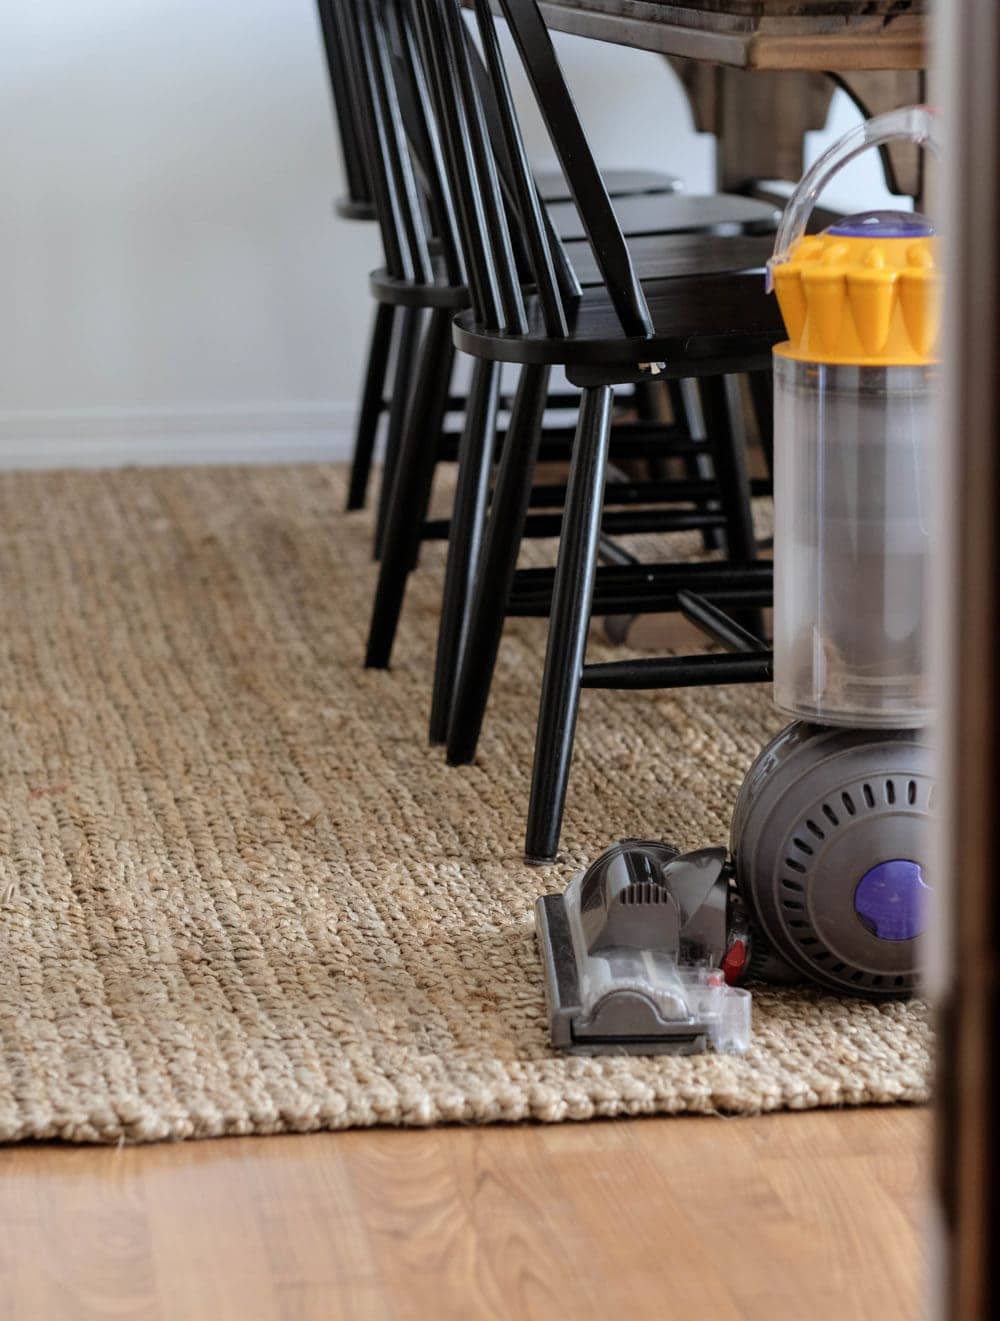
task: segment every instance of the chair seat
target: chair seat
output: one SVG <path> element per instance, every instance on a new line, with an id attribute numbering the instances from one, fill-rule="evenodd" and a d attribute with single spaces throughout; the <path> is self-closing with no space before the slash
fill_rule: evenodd
<path id="1" fill-rule="evenodd" d="M 457 311 L 469 308 L 469 294 L 466 286 L 456 286 L 448 284 L 444 269 L 444 262 L 438 257 L 434 257 L 436 279 L 430 283 L 407 280 L 392 276 L 384 267 L 376 270 L 369 274 L 369 290 L 377 302 L 396 306 L 423 309 L 451 309 Z"/>
<path id="2" fill-rule="evenodd" d="M 554 339 L 546 335 L 539 301 L 533 295 L 526 300 L 528 328 L 525 334 L 508 334 L 478 329 L 470 312 L 461 313 L 454 322 L 453 336 L 456 347 L 469 355 L 525 365 L 561 365 L 575 384 L 613 383 L 631 379 L 638 364 L 663 363 L 666 378 L 759 370 L 770 366 L 770 349 L 785 336 L 776 299 L 766 293 L 760 271 L 731 274 L 683 276 L 642 284 L 655 331 L 649 339 L 624 335 L 606 289 L 588 289 L 571 310 L 568 336 Z"/>
<path id="3" fill-rule="evenodd" d="M 627 239 L 627 245 L 638 277 L 642 282 L 682 276 L 733 273 L 764 268 L 773 251 L 773 234 L 728 236 L 696 233 L 669 233 Z M 601 285 L 603 281 L 590 245 L 586 240 L 567 243 L 565 250 L 580 283 L 584 288 Z"/>
<path id="4" fill-rule="evenodd" d="M 628 240 L 628 245 L 639 279 L 649 281 L 685 276 L 718 274 L 763 269 L 772 252 L 773 240 L 768 235 L 725 237 L 716 235 L 683 233 L 651 236 Z M 449 286 L 440 259 L 434 261 L 437 277 L 433 283 L 425 284 L 394 278 L 381 268 L 370 275 L 370 290 L 376 301 L 402 307 L 466 309 L 469 305 L 468 288 Z M 603 281 L 589 242 L 567 243 L 565 250 L 580 283 L 584 288 L 602 285 Z"/>
<path id="5" fill-rule="evenodd" d="M 603 177 L 610 196 L 614 198 L 672 193 L 682 190 L 683 182 L 677 177 L 656 171 L 643 169 L 612 169 L 604 172 Z M 564 177 L 560 170 L 535 170 L 534 178 L 542 200 L 547 203 L 571 202 L 572 198 Z"/>
<path id="6" fill-rule="evenodd" d="M 682 188 L 682 181 L 674 176 L 648 170 L 633 169 L 609 171 L 606 177 L 610 195 L 614 199 L 643 198 L 673 194 Z M 534 176 L 542 199 L 546 204 L 571 203 L 571 197 L 563 177 L 559 171 L 540 171 Z M 334 201 L 334 212 L 340 218 L 356 221 L 375 221 L 377 217 L 374 202 L 366 200 L 357 200 L 344 195 Z"/>
<path id="7" fill-rule="evenodd" d="M 677 193 L 660 195 L 627 197 L 614 200 L 614 210 L 625 237 L 687 232 L 707 232 L 727 235 L 773 233 L 777 228 L 782 213 L 771 204 L 757 199 L 728 194 L 714 194 L 699 196 Z M 559 202 L 548 206 L 548 212 L 557 233 L 564 241 L 584 239 L 586 234 L 581 218 L 573 204 Z"/>

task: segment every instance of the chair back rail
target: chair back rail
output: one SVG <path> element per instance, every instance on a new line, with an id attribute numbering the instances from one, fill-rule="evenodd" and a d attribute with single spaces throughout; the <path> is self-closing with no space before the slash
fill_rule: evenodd
<path id="1" fill-rule="evenodd" d="M 354 117 L 366 136 L 369 173 L 390 276 L 425 284 L 436 279 L 430 237 L 438 239 L 445 277 L 451 286 L 468 285 L 473 314 L 480 329 L 516 335 L 528 332 L 524 286 L 534 287 L 544 335 L 556 339 L 567 337 L 581 289 L 540 196 L 530 166 L 509 77 L 508 59 L 501 45 L 490 0 L 473 0 L 478 46 L 458 0 L 323 0 L 341 35 L 341 51 L 359 110 Z M 494 0 L 511 30 L 517 54 L 544 122 L 622 333 L 638 340 L 652 335 L 651 317 L 631 257 L 536 0 Z"/>
<path id="2" fill-rule="evenodd" d="M 354 0 L 328 0 L 342 36 L 342 45 L 351 93 L 357 112 L 356 120 L 364 147 L 376 216 L 379 225 L 386 269 L 394 278 L 403 278 L 408 264 L 405 258 L 402 234 L 397 224 L 399 201 L 394 192 L 394 185 L 388 177 L 380 146 L 385 131 L 376 124 L 380 117 L 372 82 L 370 63 L 365 60 L 358 9 Z"/>
<path id="3" fill-rule="evenodd" d="M 419 31 L 423 42 L 449 168 L 452 189 L 461 222 L 473 312 L 477 322 L 486 329 L 521 334 L 526 329 L 526 315 L 512 237 L 492 146 L 486 129 L 481 103 L 475 92 L 460 9 L 434 0 L 412 0 L 420 20 Z"/>
<path id="4" fill-rule="evenodd" d="M 545 23 L 536 0 L 499 0 L 499 7 L 505 17 L 546 128 L 624 333 L 631 337 L 649 337 L 653 332 L 652 320 L 623 235 Z"/>
<path id="5" fill-rule="evenodd" d="M 472 0 L 480 48 L 476 47 L 463 20 L 460 0 L 407 0 L 417 5 L 436 57 L 434 73 L 438 97 L 444 103 L 442 129 L 454 170 L 453 189 L 457 198 L 485 198 L 483 223 L 465 226 L 470 284 L 487 283 L 491 272 L 501 274 L 510 293 L 511 251 L 501 203 L 506 200 L 515 224 L 515 255 L 522 248 L 530 270 L 520 269 L 519 281 L 535 288 L 544 333 L 554 340 L 567 337 L 581 289 L 537 189 L 529 163 L 509 76 L 508 59 L 498 37 L 496 7 L 508 23 L 520 61 L 561 166 L 568 192 L 594 253 L 597 268 L 623 335 L 643 340 L 653 334 L 652 319 L 627 246 L 536 0 Z M 514 324 L 492 325 L 488 316 L 479 328 L 517 330 Z M 480 303 L 473 310 L 479 320 Z"/>
<path id="6" fill-rule="evenodd" d="M 552 231 L 545 226 L 545 214 L 530 167 L 499 42 L 494 19 L 487 0 L 475 0 L 475 11 L 486 67 L 494 96 L 494 104 L 506 157 L 506 162 L 544 320 L 546 332 L 552 338 L 564 338 L 568 331 L 564 294 L 558 275 L 555 252 L 563 253 L 561 245 L 554 245 Z"/>
<path id="7" fill-rule="evenodd" d="M 514 173 L 507 150 L 496 97 L 491 79 L 470 26 L 464 29 L 471 70 L 492 144 L 502 191 L 509 216 L 515 218 L 511 228 L 511 236 L 518 268 L 524 284 L 531 284 L 534 278 L 518 216 L 517 193 L 514 183 Z M 560 287 L 567 302 L 580 297 L 581 289 L 576 273 L 565 252 L 547 208 L 543 206 L 541 213 Z"/>
<path id="8" fill-rule="evenodd" d="M 406 112 L 406 123 L 414 157 L 414 163 L 422 179 L 434 233 L 439 241 L 446 277 L 450 285 L 459 286 L 468 283 L 456 208 L 449 181 L 438 122 L 428 82 L 423 48 L 414 25 L 414 15 L 410 0 L 387 0 L 387 8 L 399 54 L 397 65 L 399 96 Z"/>
<path id="9" fill-rule="evenodd" d="M 477 93 L 470 55 L 468 32 L 459 7 L 450 7 L 445 14 L 448 42 L 454 69 L 458 77 L 457 90 L 465 105 L 469 144 L 486 205 L 484 209 L 487 236 L 497 259 L 495 264 L 502 295 L 502 304 L 509 329 L 517 332 L 526 326 L 522 292 L 523 280 L 517 264 L 517 246 L 501 183 L 495 144 L 491 138 L 483 104 Z"/>
<path id="10" fill-rule="evenodd" d="M 396 88 L 388 42 L 387 26 L 383 10 L 384 0 L 346 0 L 356 11 L 363 66 L 371 93 L 372 122 L 386 181 L 392 224 L 399 239 L 403 264 L 402 277 L 420 283 L 430 283 L 433 279 L 428 232 Z"/>
<path id="11" fill-rule="evenodd" d="M 376 215 L 382 240 L 386 270 L 392 278 L 417 282 L 430 278 L 432 271 L 426 225 L 405 137 L 401 129 L 401 117 L 393 79 L 386 74 L 387 50 L 379 51 L 378 37 L 367 0 L 331 0 L 343 32 L 352 90 L 358 108 L 357 121 L 362 126 Z"/>
<path id="12" fill-rule="evenodd" d="M 373 200 L 363 129 L 357 118 L 357 103 L 352 93 L 350 68 L 336 7 L 332 0 L 318 0 L 317 6 L 335 113 L 349 198 L 354 202 L 370 204 Z"/>

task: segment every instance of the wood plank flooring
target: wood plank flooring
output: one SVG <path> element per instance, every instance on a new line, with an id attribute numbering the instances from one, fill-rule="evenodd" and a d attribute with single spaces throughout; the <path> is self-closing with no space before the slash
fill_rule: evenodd
<path id="1" fill-rule="evenodd" d="M 663 1119 L 562 1126 L 355 1132 L 303 1137 L 255 1138 L 118 1149 L 23 1146 L 0 1150 L 0 1317 L 21 1321 L 354 1321 L 450 1321 L 570 1318 L 574 1321 L 827 1321 L 909 1321 L 922 1315 L 928 1114 L 913 1108 L 775 1115 L 756 1119 Z"/>

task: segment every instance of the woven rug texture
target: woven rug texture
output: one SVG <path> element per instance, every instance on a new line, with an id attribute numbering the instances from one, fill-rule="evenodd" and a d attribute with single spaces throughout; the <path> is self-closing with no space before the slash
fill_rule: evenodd
<path id="1" fill-rule="evenodd" d="M 412 579 L 391 672 L 360 667 L 374 582 L 369 515 L 343 515 L 344 471 L 336 465 L 2 475 L 0 479 L 0 1138 L 108 1142 L 342 1128 L 692 1112 L 746 1112 L 926 1099 L 930 1037 L 921 1004 L 869 1004 L 807 991 L 756 993 L 754 1046 L 746 1057 L 577 1059 L 553 1055 L 548 1042 L 532 904 L 622 833 L 666 838 L 683 847 L 725 841 L 734 797 L 747 766 L 779 723 L 763 689 L 584 694 L 559 865 L 530 870 L 520 857 L 546 621 L 509 620 L 477 764 L 451 770 L 425 737 L 444 551 L 429 545 Z M 595 642 L 593 657 L 622 655 Z"/>

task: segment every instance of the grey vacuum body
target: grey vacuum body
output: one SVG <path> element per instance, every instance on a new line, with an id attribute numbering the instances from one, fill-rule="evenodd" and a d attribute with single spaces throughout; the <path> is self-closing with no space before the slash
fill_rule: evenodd
<path id="1" fill-rule="evenodd" d="M 553 1046 L 579 1053 L 690 1053 L 711 1046 L 737 1052 L 749 1045 L 749 994 L 739 989 L 747 980 L 789 984 L 810 981 L 830 990 L 880 999 L 911 994 L 919 976 L 919 938 L 926 922 L 928 819 L 933 806 L 932 751 L 924 735 L 915 731 L 864 731 L 797 723 L 786 728 L 761 752 L 743 783 L 733 816 L 730 845 L 682 854 L 668 844 L 636 840 L 618 842 L 571 882 L 566 893 L 542 897 L 535 908 Z"/>
<path id="2" fill-rule="evenodd" d="M 736 887 L 753 916 L 746 975 L 773 981 L 814 981 L 832 990 L 879 998 L 906 995 L 916 987 L 919 971 L 919 940 L 926 918 L 928 822 L 933 806 L 932 751 L 925 734 L 917 731 L 865 731 L 795 723 L 784 729 L 759 755 L 743 783 L 732 819 L 731 842 Z"/>

